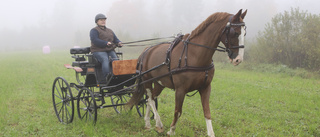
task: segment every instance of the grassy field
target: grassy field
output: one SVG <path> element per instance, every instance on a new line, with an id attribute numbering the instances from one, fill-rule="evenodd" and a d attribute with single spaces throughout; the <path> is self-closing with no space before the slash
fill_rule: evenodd
<path id="1" fill-rule="evenodd" d="M 304 78 L 298 75 L 293 75 L 285 73 L 271 71 L 259 71 L 252 69 L 252 65 L 246 70 L 246 63 L 241 64 L 239 67 L 234 67 L 229 64 L 225 64 L 217 63 L 215 76 L 213 81 L 210 102 L 213 126 L 216 136 L 320 136 L 320 80 L 313 78 Z M 76 82 L 74 76 L 73 70 L 68 70 L 63 67 L 64 64 L 72 63 L 72 59 L 67 52 L 55 52 L 45 55 L 40 52 L 26 52 L 4 53 L 0 54 L 0 94 L 0 136 L 118 136 L 165 136 L 165 134 L 157 134 L 154 129 L 148 130 L 144 130 L 144 120 L 134 111 L 124 114 L 116 114 L 112 108 L 107 108 L 98 110 L 98 120 L 96 126 L 81 120 L 75 114 L 74 122 L 70 124 L 66 125 L 59 123 L 55 115 L 52 104 L 51 90 L 53 81 L 57 76 L 62 76 L 69 82 Z M 184 104 L 182 116 L 178 123 L 176 131 L 176 136 L 206 136 L 206 126 L 201 106 L 199 93 L 192 97 L 186 97 Z M 165 128 L 165 132 L 167 132 L 172 121 L 174 109 L 174 91 L 167 89 L 159 96 L 159 113 Z M 281 68 L 280 69 L 286 70 L 289 68 Z M 151 125 L 155 125 L 154 120 Z"/>

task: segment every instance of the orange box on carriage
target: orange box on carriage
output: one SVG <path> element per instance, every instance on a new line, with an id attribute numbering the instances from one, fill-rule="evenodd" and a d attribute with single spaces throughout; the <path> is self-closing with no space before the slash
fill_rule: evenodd
<path id="1" fill-rule="evenodd" d="M 112 62 L 113 74 L 116 75 L 120 75 L 135 74 L 136 72 L 137 59 L 132 59 L 130 60 L 116 60 Z"/>

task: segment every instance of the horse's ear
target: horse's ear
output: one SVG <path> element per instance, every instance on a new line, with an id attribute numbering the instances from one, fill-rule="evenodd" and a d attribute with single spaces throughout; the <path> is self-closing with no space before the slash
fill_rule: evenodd
<path id="1" fill-rule="evenodd" d="M 241 18 L 244 19 L 246 15 L 247 11 L 248 10 L 244 10 L 246 11 L 241 14 Z"/>
<path id="2" fill-rule="evenodd" d="M 242 11 L 242 9 L 240 9 L 237 14 L 233 16 L 232 21 L 233 22 L 239 22 L 240 21 L 239 17 L 240 18 Z"/>

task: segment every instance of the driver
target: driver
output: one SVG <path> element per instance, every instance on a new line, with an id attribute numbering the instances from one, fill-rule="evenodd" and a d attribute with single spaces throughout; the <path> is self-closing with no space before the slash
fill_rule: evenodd
<path id="1" fill-rule="evenodd" d="M 103 14 L 97 14 L 95 17 L 95 22 L 97 26 L 91 29 L 90 34 L 91 45 L 90 49 L 93 55 L 102 65 L 102 73 L 105 79 L 108 74 L 112 72 L 111 66 L 109 62 L 109 57 L 114 60 L 118 60 L 118 58 L 114 50 L 117 46 L 121 47 L 123 46 L 121 42 L 117 37 L 113 31 L 105 26 L 107 17 Z"/>

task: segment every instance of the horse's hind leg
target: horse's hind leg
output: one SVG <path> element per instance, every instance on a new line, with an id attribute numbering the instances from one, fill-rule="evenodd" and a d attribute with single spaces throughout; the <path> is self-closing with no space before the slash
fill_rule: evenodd
<path id="1" fill-rule="evenodd" d="M 207 128 L 207 132 L 208 136 L 213 137 L 215 136 L 214 133 L 212 126 L 211 117 L 210 109 L 209 105 L 209 101 L 211 89 L 211 85 L 208 85 L 207 88 L 204 89 L 199 91 L 201 98 L 202 105 L 204 113 L 204 115 L 206 122 Z"/>
<path id="2" fill-rule="evenodd" d="M 183 89 L 184 90 L 180 89 L 178 89 L 176 90 L 175 99 L 175 109 L 174 118 L 172 124 L 170 126 L 170 131 L 167 132 L 167 135 L 173 135 L 175 134 L 176 124 L 178 120 L 182 113 L 182 108 L 185 96 L 185 90 Z"/>
<path id="3" fill-rule="evenodd" d="M 154 114 L 154 118 L 156 121 L 156 128 L 157 132 L 161 133 L 162 131 L 163 133 L 163 125 L 161 121 L 160 116 L 157 111 L 155 104 L 155 102 L 153 98 L 154 96 L 153 97 L 153 92 L 151 91 L 155 91 L 153 90 L 155 89 L 158 90 L 159 90 L 159 88 L 155 88 L 153 89 L 152 87 L 151 86 L 149 87 L 148 85 L 149 88 L 146 87 L 147 95 L 148 95 L 147 106 L 147 110 L 149 105 L 149 108 L 150 106 Z M 150 122 L 150 117 L 146 115 L 145 118 L 146 119 L 148 120 L 149 118 L 149 124 Z"/>
<path id="4" fill-rule="evenodd" d="M 157 96 L 159 96 L 162 91 L 164 88 L 164 87 L 157 82 L 154 82 L 154 88 L 152 93 L 153 95 L 153 99 L 157 98 Z M 158 116 L 158 118 L 155 117 L 156 121 L 156 128 L 159 133 L 163 132 L 164 131 L 162 122 L 161 122 L 159 114 L 158 114 L 156 106 L 154 104 L 154 109 L 155 109 Z"/>
<path id="5" fill-rule="evenodd" d="M 150 107 L 151 107 L 149 103 L 146 103 L 146 111 L 144 112 L 146 112 L 144 117 L 145 123 L 145 129 L 150 129 L 151 128 L 150 119 Z M 152 88 L 150 87 L 149 87 L 147 88 Z M 144 90 L 146 90 L 145 88 Z M 148 98 L 150 98 L 149 96 Z"/>

